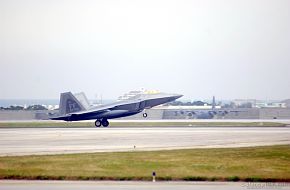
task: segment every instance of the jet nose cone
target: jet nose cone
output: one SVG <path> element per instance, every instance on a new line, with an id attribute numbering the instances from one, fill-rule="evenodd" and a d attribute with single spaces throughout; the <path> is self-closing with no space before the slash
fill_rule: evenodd
<path id="1" fill-rule="evenodd" d="M 172 96 L 174 99 L 177 99 L 182 97 L 184 95 L 178 94 L 176 94 Z"/>

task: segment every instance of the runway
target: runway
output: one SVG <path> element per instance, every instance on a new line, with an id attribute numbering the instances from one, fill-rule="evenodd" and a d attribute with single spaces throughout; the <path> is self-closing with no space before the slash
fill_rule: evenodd
<path id="1" fill-rule="evenodd" d="M 20 190 L 27 189 L 32 190 L 36 190 L 40 189 L 44 190 L 48 190 L 52 189 L 57 190 L 62 190 L 66 189 L 75 190 L 85 189 L 89 190 L 91 189 L 106 190 L 133 190 L 137 189 L 144 190 L 150 189 L 151 190 L 188 190 L 186 189 L 197 190 L 201 189 L 204 190 L 212 189 L 221 190 L 230 190 L 234 189 L 238 190 L 255 189 L 289 189 L 290 183 L 257 183 L 235 182 L 155 182 L 157 183 L 149 182 L 118 182 L 106 181 L 102 182 L 92 181 L 23 181 L 19 181 L 15 180 L 11 181 L 4 180 L 0 182 L 0 190 Z"/>
<path id="2" fill-rule="evenodd" d="M 235 147 L 242 147 L 267 145 L 290 144 L 290 127 L 162 127 L 126 128 L 121 128 L 26 128 L 0 129 L 0 156 L 19 155 L 35 155 L 52 154 L 75 153 L 107 152 L 122 151 L 164 150 L 172 149 L 195 148 L 212 148 Z"/>

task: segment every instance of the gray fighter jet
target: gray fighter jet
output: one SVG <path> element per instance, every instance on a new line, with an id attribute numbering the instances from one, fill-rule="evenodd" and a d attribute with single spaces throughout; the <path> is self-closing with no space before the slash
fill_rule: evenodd
<path id="1" fill-rule="evenodd" d="M 124 100 L 120 100 L 114 103 L 97 106 L 92 107 L 86 106 L 89 105 L 84 103 L 87 100 L 84 94 L 78 94 L 77 98 L 70 91 L 65 93 L 61 93 L 60 97 L 59 114 L 57 115 L 51 115 L 50 119 L 53 120 L 76 121 L 85 120 L 95 120 L 95 126 L 98 127 L 104 126 L 105 127 L 109 126 L 108 119 L 112 119 L 134 115 L 158 105 L 173 101 L 183 96 L 178 94 L 156 93 L 145 93 L 147 92 L 137 94 Z M 143 112 L 143 117 L 147 118 L 147 112 Z"/>

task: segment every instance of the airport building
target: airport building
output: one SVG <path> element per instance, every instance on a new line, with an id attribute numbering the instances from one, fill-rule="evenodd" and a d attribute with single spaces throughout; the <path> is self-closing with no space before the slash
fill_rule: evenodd
<path id="1" fill-rule="evenodd" d="M 174 108 L 162 107 L 155 108 L 146 110 L 148 117 L 143 119 L 142 113 L 135 115 L 127 117 L 121 118 L 119 119 L 126 120 L 133 120 L 144 119 L 148 120 L 171 119 L 290 119 L 290 108 L 249 108 L 229 109 L 225 109 L 226 113 L 209 113 L 212 111 L 208 110 L 194 109 L 190 107 L 183 107 L 185 108 L 178 107 Z M 56 111 L 43 110 L 39 111 L 27 111 L 21 110 L 17 111 L 5 110 L 0 110 L 0 120 L 37 120 L 48 119 L 48 113 L 58 112 Z M 215 111 L 218 112 L 218 109 Z"/>

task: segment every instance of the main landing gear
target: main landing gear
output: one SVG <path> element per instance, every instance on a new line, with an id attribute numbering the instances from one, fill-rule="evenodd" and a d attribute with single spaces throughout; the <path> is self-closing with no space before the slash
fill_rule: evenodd
<path id="1" fill-rule="evenodd" d="M 95 126 L 98 127 L 104 126 L 102 127 L 108 127 L 109 125 L 109 123 L 107 119 L 101 119 L 103 120 L 99 119 L 95 121 Z"/>
<path id="2" fill-rule="evenodd" d="M 148 114 L 147 114 L 145 109 L 144 108 L 142 116 L 145 118 L 147 118 Z"/>

